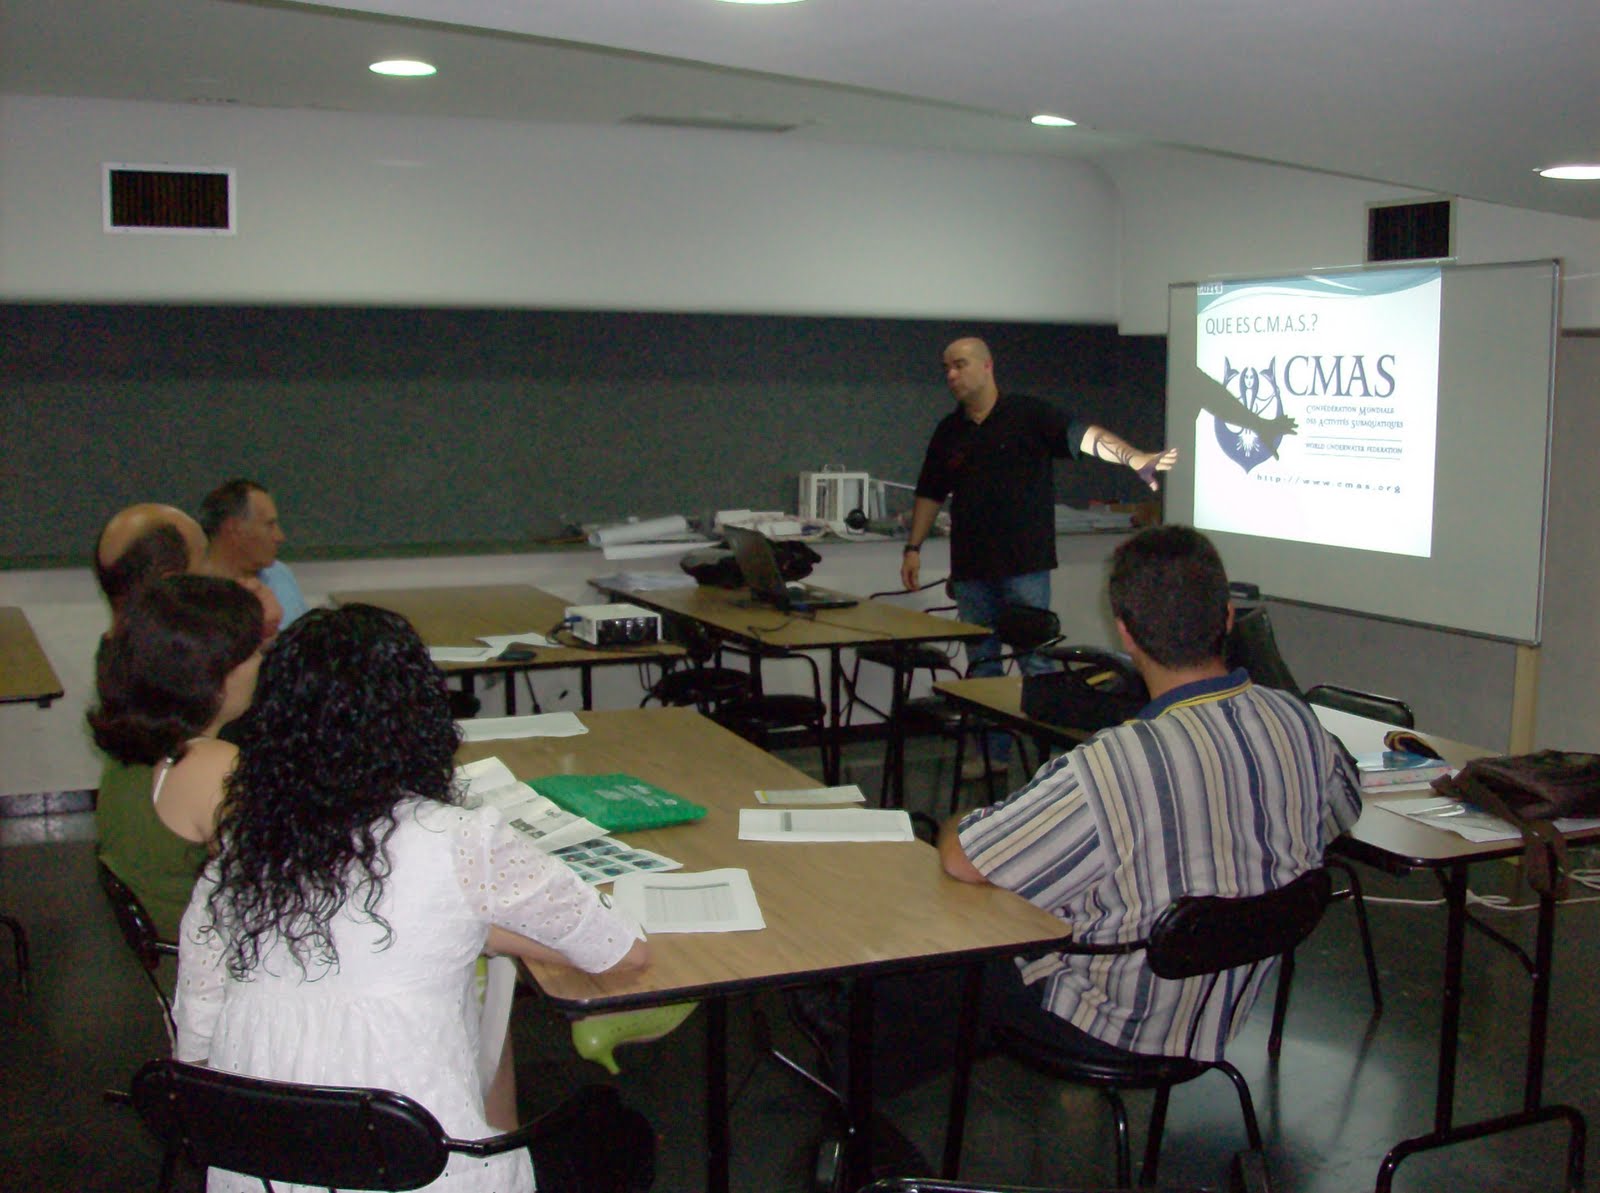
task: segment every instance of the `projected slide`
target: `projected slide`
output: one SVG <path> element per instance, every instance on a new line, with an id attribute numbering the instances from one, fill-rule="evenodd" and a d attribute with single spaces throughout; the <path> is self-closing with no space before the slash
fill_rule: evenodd
<path id="1" fill-rule="evenodd" d="M 1194 525 L 1207 530 L 1423 557 L 1432 551 L 1441 278 L 1437 267 L 1201 285 L 1196 288 L 1196 365 L 1205 397 L 1194 423 Z"/>

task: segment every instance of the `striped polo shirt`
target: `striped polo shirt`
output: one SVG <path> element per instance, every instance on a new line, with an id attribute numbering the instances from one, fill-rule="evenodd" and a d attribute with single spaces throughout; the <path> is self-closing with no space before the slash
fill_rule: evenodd
<path id="1" fill-rule="evenodd" d="M 1182 686 L 1148 705 L 1135 719 L 1104 731 L 1072 751 L 1051 761 L 1009 799 L 965 816 L 959 827 L 962 850 L 986 878 L 1072 923 L 1076 940 L 1116 943 L 1144 937 L 1167 905 L 1181 895 L 1253 895 L 1282 886 L 1321 862 L 1325 845 L 1355 822 L 1361 810 L 1358 781 L 1344 753 L 1305 703 L 1290 694 L 1252 684 L 1243 670 Z M 1244 1021 L 1270 966 L 1260 966 L 1231 1024 L 1222 1021 L 1223 995 L 1212 999 L 1188 1050 L 1189 1032 L 1206 979 L 1164 980 L 1149 974 L 1142 951 L 1117 957 L 1051 954 L 1022 965 L 1023 981 L 1040 990 L 1043 1006 L 1103 1042 L 1132 1051 L 1216 1059 Z M 1246 980 L 1247 971 L 1236 969 L 1223 978 L 1232 986 Z"/>

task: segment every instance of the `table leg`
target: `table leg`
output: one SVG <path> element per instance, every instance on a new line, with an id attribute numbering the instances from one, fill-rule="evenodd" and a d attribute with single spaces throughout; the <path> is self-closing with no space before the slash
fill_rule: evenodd
<path id="1" fill-rule="evenodd" d="M 516 679 L 518 673 L 514 670 L 508 670 L 503 673 L 505 681 L 504 713 L 508 717 L 516 715 L 517 700 L 516 695 Z"/>
<path id="2" fill-rule="evenodd" d="M 829 696 L 830 710 L 827 728 L 828 739 L 825 748 L 825 778 L 829 785 L 838 785 L 840 781 L 842 750 L 842 728 L 841 723 L 842 710 L 841 647 L 836 645 L 829 649 Z"/>
<path id="3" fill-rule="evenodd" d="M 581 701 L 583 711 L 590 711 L 593 707 L 593 667 L 588 665 L 580 666 Z"/>
<path id="4" fill-rule="evenodd" d="M 958 1021 L 954 1070 L 951 1089 L 943 1158 L 940 1175 L 944 1180 L 955 1181 L 958 1177 L 970 1086 L 970 1076 L 977 1049 L 977 1032 L 985 963 L 980 961 L 971 964 L 964 975 L 962 997 Z"/>
<path id="5" fill-rule="evenodd" d="M 874 1004 L 874 990 L 870 979 L 862 977 L 852 981 L 849 1000 L 848 1079 L 846 1094 L 846 1132 L 842 1161 L 844 1171 L 842 1188 L 855 1189 L 867 1181 L 870 1172 L 872 1133 L 871 1129 Z"/>
<path id="6" fill-rule="evenodd" d="M 705 1057 L 706 1063 L 706 1135 L 707 1193 L 727 1193 L 729 1186 L 730 1158 L 730 1137 L 727 1068 L 727 1004 L 724 998 L 707 998 L 704 1004 L 706 1015 Z"/>
<path id="7" fill-rule="evenodd" d="M 1449 1131 L 1452 1122 L 1454 1089 L 1458 1051 L 1466 913 L 1467 866 L 1457 865 L 1451 868 L 1445 881 L 1447 917 L 1434 1131 Z"/>
<path id="8" fill-rule="evenodd" d="M 1445 968 L 1434 1129 L 1431 1133 L 1397 1143 L 1383 1158 L 1375 1187 L 1378 1193 L 1389 1193 L 1397 1167 L 1411 1155 L 1547 1122 L 1562 1121 L 1568 1126 L 1567 1187 L 1576 1190 L 1582 1186 L 1587 1122 L 1576 1108 L 1560 1104 L 1541 1105 L 1542 1083 L 1553 953 L 1554 899 L 1541 894 L 1532 984 L 1523 1109 L 1519 1112 L 1457 1126 L 1452 1123 L 1461 1005 L 1468 866 L 1453 865 L 1445 882 L 1447 913 Z"/>

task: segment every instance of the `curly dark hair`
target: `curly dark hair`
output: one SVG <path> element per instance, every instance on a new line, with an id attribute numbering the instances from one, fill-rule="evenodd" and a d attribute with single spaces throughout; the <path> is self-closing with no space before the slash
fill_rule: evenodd
<path id="1" fill-rule="evenodd" d="M 163 759 L 182 757 L 185 741 L 201 732 L 219 712 L 226 676 L 260 647 L 264 630 L 260 599 L 233 580 L 180 574 L 153 581 L 136 590 L 100 647 L 96 659 L 98 705 L 86 715 L 97 745 L 124 763 L 153 764 Z"/>
<path id="2" fill-rule="evenodd" d="M 1169 667 L 1191 666 L 1222 657 L 1228 628 L 1229 584 L 1220 556 L 1208 538 L 1190 526 L 1174 524 L 1148 528 L 1121 544 L 1113 553 L 1109 589 L 1111 611 L 1124 624 L 1136 643 L 1156 662 Z"/>
<path id="3" fill-rule="evenodd" d="M 452 719 L 444 680 L 411 624 L 395 613 L 367 605 L 355 604 L 308 612 L 280 636 L 264 662 L 252 715 L 220 812 L 216 887 L 209 899 L 210 922 L 226 934 L 230 974 L 244 981 L 279 939 L 308 974 L 312 963 L 337 964 L 331 922 L 348 901 L 390 936 L 389 926 L 376 912 L 390 868 L 385 849 L 398 803 L 414 796 L 450 804 L 459 800 L 452 761 L 461 736 Z"/>

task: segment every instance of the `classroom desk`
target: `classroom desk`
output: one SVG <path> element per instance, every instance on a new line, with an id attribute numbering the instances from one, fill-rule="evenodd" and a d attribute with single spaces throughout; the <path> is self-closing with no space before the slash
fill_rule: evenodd
<path id="1" fill-rule="evenodd" d="M 698 621 L 755 658 L 758 673 L 760 658 L 824 649 L 829 655 L 828 702 L 828 739 L 824 753 L 827 783 L 839 782 L 841 733 L 842 677 L 841 657 L 843 649 L 867 643 L 888 642 L 909 646 L 919 643 L 977 638 L 990 634 L 989 629 L 884 601 L 863 599 L 856 606 L 804 614 L 790 613 L 752 602 L 746 589 L 697 588 L 642 591 L 614 590 L 614 596 L 669 615 Z"/>
<path id="2" fill-rule="evenodd" d="M 16 607 L 0 607 L 0 703 L 19 702 L 35 702 L 44 708 L 64 693 L 62 685 L 23 611 Z"/>
<path id="3" fill-rule="evenodd" d="M 562 622 L 570 602 L 529 585 L 505 584 L 332 592 L 331 599 L 335 604 L 366 603 L 397 612 L 408 619 L 428 646 L 473 646 L 479 637 L 529 632 L 547 635 Z M 536 648 L 532 660 L 512 661 L 493 659 L 475 663 L 443 663 L 441 670 L 462 677 L 466 691 L 471 694 L 474 676 L 496 671 L 517 672 L 569 668 L 579 669 L 583 709 L 592 708 L 592 671 L 594 667 L 642 662 L 682 656 L 681 648 L 663 642 L 646 646 L 604 649 L 563 646 Z M 506 715 L 515 714 L 515 685 L 507 679 Z"/>
<path id="4" fill-rule="evenodd" d="M 924 843 L 777 844 L 738 841 L 738 809 L 757 806 L 753 790 L 813 787 L 815 780 L 687 708 L 651 708 L 581 714 L 589 733 L 575 737 L 492 741 L 462 745 L 461 761 L 497 755 L 521 778 L 551 773 L 630 773 L 706 806 L 707 817 L 693 824 L 627 835 L 629 841 L 681 861 L 688 872 L 735 866 L 748 870 L 767 928 L 757 933 L 659 934 L 652 938 L 653 965 L 641 973 L 610 977 L 542 964 L 529 967 L 541 989 L 559 1007 L 573 1015 L 699 999 L 707 1016 L 707 1103 L 708 1189 L 726 1191 L 729 1154 L 726 1055 L 726 1000 L 758 989 L 805 985 L 832 978 L 851 979 L 851 1062 L 848 1100 L 847 1167 L 864 1173 L 871 1095 L 871 977 L 964 963 L 975 976 L 986 956 L 1018 952 L 1062 937 L 1062 923 L 1011 893 L 945 878 L 933 850 Z M 958 1076 L 951 1109 L 963 1104 L 973 1042 L 970 1030 L 958 1033 Z M 964 1120 L 953 1114 L 945 1164 L 953 1167 Z M 967 982 L 972 1001 L 964 1027 L 970 1029 L 979 977 Z"/>
<path id="5" fill-rule="evenodd" d="M 1433 1128 L 1428 1132 L 1399 1142 L 1383 1158 L 1376 1183 L 1377 1193 L 1389 1193 L 1397 1167 L 1411 1155 L 1544 1122 L 1563 1121 L 1568 1125 L 1568 1186 L 1576 1188 L 1582 1176 L 1586 1123 L 1574 1106 L 1543 1103 L 1543 1078 L 1553 960 L 1555 898 L 1540 894 L 1533 957 L 1505 937 L 1481 925 L 1486 935 L 1518 956 L 1532 977 L 1521 1109 L 1508 1114 L 1464 1124 L 1454 1123 L 1454 1099 L 1459 1053 L 1469 870 L 1474 864 L 1520 856 L 1522 840 L 1478 843 L 1387 810 L 1385 804 L 1417 792 L 1364 792 L 1362 815 L 1348 833 L 1333 844 L 1330 851 L 1396 875 L 1429 870 L 1437 875 L 1445 895 L 1444 967 Z M 1020 712 L 1021 679 L 1015 675 L 990 679 L 951 681 L 935 685 L 937 690 L 975 710 L 1067 749 L 1086 737 L 1081 731 L 1035 721 Z M 1380 749 L 1383 735 L 1391 726 L 1319 707 L 1319 719 L 1355 753 Z M 1425 734 L 1445 758 L 1457 766 L 1490 751 Z M 1568 836 L 1575 843 L 1600 839 L 1600 828 Z"/>

